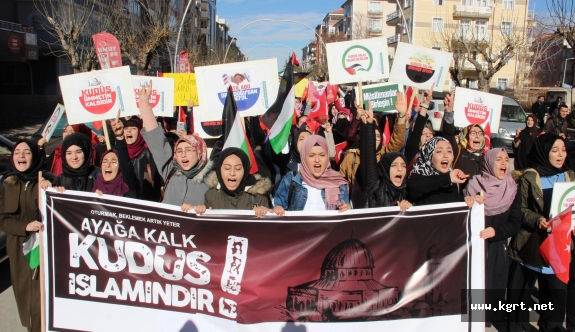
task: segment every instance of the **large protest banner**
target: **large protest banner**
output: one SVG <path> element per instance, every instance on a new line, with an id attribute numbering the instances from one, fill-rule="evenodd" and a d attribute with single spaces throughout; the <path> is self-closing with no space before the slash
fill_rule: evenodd
<path id="1" fill-rule="evenodd" d="M 462 289 L 483 287 L 483 243 L 477 234 L 483 227 L 483 208 L 470 210 L 462 203 L 420 207 L 401 213 L 395 208 L 365 209 L 340 214 L 336 211 L 315 212 L 313 218 L 304 212 L 291 212 L 282 217 L 274 216 L 255 218 L 252 211 L 213 210 L 202 216 L 181 212 L 180 207 L 108 196 L 101 198 L 92 193 L 68 192 L 62 195 L 49 190 L 41 199 L 46 230 L 43 234 L 43 249 L 46 325 L 49 331 L 280 331 L 287 326 L 303 325 L 307 331 L 423 331 L 477 331 L 484 323 L 463 323 L 461 314 Z"/>
<path id="2" fill-rule="evenodd" d="M 444 84 L 449 76 L 449 67 L 453 58 L 451 53 L 445 52 L 424 47 L 400 42 L 396 50 L 390 77 L 392 77 L 394 82 L 417 88 L 430 89 L 432 84 L 435 83 L 434 91 L 443 91 Z"/>
<path id="3" fill-rule="evenodd" d="M 387 39 L 384 36 L 375 38 L 329 43 L 325 45 L 327 54 L 328 63 L 329 79 L 332 84 L 338 84 L 358 82 L 388 78 L 390 74 Z"/>
<path id="4" fill-rule="evenodd" d="M 220 120 L 227 93 L 228 85 L 232 87 L 238 108 L 239 113 L 244 117 L 249 116 L 262 115 L 276 100 L 279 86 L 277 64 L 277 59 L 264 60 L 241 62 L 195 68 L 199 105 L 203 106 L 201 121 L 209 121 Z"/>
<path id="5" fill-rule="evenodd" d="M 139 109 L 139 94 L 142 87 L 149 88 L 150 82 L 152 82 L 152 93 L 149 98 L 149 103 L 152 108 L 154 115 L 157 116 L 174 117 L 174 79 L 165 77 L 155 77 L 132 75 L 132 80 L 137 106 Z"/>
<path id="6" fill-rule="evenodd" d="M 161 77 L 173 78 L 175 87 L 174 94 L 174 106 L 188 106 L 188 102 L 191 101 L 195 106 L 199 105 L 197 88 L 196 77 L 196 73 L 163 73 Z"/>
<path id="7" fill-rule="evenodd" d="M 129 66 L 115 68 L 68 75 L 59 77 L 60 87 L 62 94 L 69 124 L 85 123 L 102 120 L 115 119 L 119 108 L 121 111 L 121 116 L 134 115 L 140 114 L 135 99 Z"/>
<path id="8" fill-rule="evenodd" d="M 454 99 L 454 125 L 458 127 L 465 127 L 471 124 L 480 124 L 485 129 L 488 125 L 491 132 L 498 132 L 502 108 L 503 96 L 483 92 L 471 89 L 456 87 Z"/>

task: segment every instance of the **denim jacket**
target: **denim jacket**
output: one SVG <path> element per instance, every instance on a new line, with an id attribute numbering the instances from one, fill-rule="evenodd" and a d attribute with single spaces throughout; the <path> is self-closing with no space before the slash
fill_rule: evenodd
<path id="1" fill-rule="evenodd" d="M 287 211 L 303 211 L 307 200 L 307 188 L 304 187 L 302 183 L 302 179 L 299 173 L 294 176 L 294 172 L 288 172 L 282 179 L 276 192 L 274 199 L 274 206 L 282 206 Z M 345 184 L 339 187 L 340 192 L 338 201 L 343 201 L 347 204 L 349 204 L 349 198 L 347 185 Z M 290 189 L 290 186 L 293 186 L 290 205 L 288 208 L 288 197 Z M 324 203 L 326 203 L 325 190 L 321 190 Z"/>

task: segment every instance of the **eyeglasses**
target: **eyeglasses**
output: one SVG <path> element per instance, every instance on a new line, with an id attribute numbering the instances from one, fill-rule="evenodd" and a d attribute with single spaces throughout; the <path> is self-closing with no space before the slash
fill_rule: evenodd
<path id="1" fill-rule="evenodd" d="M 183 150 L 176 150 L 175 154 L 177 155 L 175 156 L 181 157 L 190 154 L 190 155 L 196 152 L 196 150 L 191 148 L 187 148 Z"/>
<path id="2" fill-rule="evenodd" d="M 102 161 L 102 165 L 108 166 L 111 165 L 117 167 L 119 165 L 118 161 Z"/>
<path id="3" fill-rule="evenodd" d="M 480 131 L 470 131 L 469 134 L 470 137 L 483 137 L 484 135 L 484 133 Z"/>

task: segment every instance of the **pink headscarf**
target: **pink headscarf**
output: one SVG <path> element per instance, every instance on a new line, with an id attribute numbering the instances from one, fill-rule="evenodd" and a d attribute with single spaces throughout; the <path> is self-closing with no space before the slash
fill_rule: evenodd
<path id="1" fill-rule="evenodd" d="M 499 148 L 489 150 L 484 156 L 484 160 L 482 164 L 482 170 L 481 174 L 475 175 L 469 182 L 463 193 L 467 196 L 474 196 L 483 191 L 485 198 L 485 216 L 491 216 L 498 215 L 508 210 L 511 206 L 515 198 L 517 191 L 517 184 L 513 179 L 509 170 L 506 178 L 502 180 L 498 179 L 494 174 L 494 164 L 498 154 L 504 149 Z"/>
<path id="2" fill-rule="evenodd" d="M 336 209 L 339 202 L 340 186 L 348 183 L 339 172 L 337 172 L 331 168 L 329 161 L 323 174 L 318 178 L 314 177 L 307 164 L 305 159 L 309 152 L 314 146 L 318 145 L 326 151 L 327 154 L 329 150 L 327 142 L 324 137 L 317 135 L 310 135 L 302 142 L 300 155 L 302 160 L 300 170 L 300 175 L 305 182 L 310 186 L 320 190 L 325 190 L 327 205 L 327 210 Z"/>

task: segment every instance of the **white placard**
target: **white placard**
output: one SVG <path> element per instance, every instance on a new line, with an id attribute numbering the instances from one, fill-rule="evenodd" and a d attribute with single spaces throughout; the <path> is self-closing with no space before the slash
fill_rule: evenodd
<path id="1" fill-rule="evenodd" d="M 221 120 L 222 113 L 227 93 L 228 86 L 232 86 L 239 112 L 241 116 L 253 116 L 263 114 L 276 100 L 279 85 L 277 63 L 277 59 L 267 59 L 255 61 L 242 62 L 195 68 L 199 104 L 202 106 L 202 121 Z"/>
<path id="2" fill-rule="evenodd" d="M 575 182 L 556 182 L 553 187 L 553 190 L 551 203 L 550 216 L 551 218 L 556 216 L 559 214 L 570 205 L 575 203 Z M 573 214 L 574 219 L 575 218 L 575 214 Z M 574 206 L 574 212 L 575 210 L 575 204 Z"/>
<path id="3" fill-rule="evenodd" d="M 140 114 L 136 105 L 129 66 L 115 68 L 63 76 L 59 76 L 60 86 L 67 111 L 67 116 L 69 124 L 74 124 L 91 122 L 101 120 L 114 119 L 117 115 L 118 109 L 121 109 L 121 116 L 134 115 Z"/>
<path id="4" fill-rule="evenodd" d="M 152 81 L 152 86 L 153 90 L 149 100 L 149 102 L 155 116 L 174 117 L 174 78 L 154 77 L 132 75 L 132 82 L 137 106 L 139 109 L 139 94 L 141 87 L 149 87 L 150 81 Z"/>
<path id="5" fill-rule="evenodd" d="M 203 113 L 202 110 L 202 106 L 193 106 L 193 124 L 194 132 L 198 134 L 201 138 L 206 139 L 217 139 L 222 135 L 212 136 L 206 132 L 202 126 L 202 122 L 209 122 L 209 125 L 221 126 L 221 120 L 216 120 L 208 121 L 202 118 Z"/>
<path id="6" fill-rule="evenodd" d="M 41 134 L 45 139 L 49 142 L 57 126 L 65 111 L 65 107 L 61 104 L 57 104 L 57 105 L 53 113 Z"/>
<path id="7" fill-rule="evenodd" d="M 449 74 L 449 67 L 453 58 L 451 53 L 435 50 L 428 48 L 399 42 L 395 54 L 390 76 L 390 81 L 402 84 L 416 88 L 429 89 L 434 82 L 435 84 L 434 91 L 443 91 L 444 84 Z"/>
<path id="8" fill-rule="evenodd" d="M 384 36 L 376 38 L 330 43 L 326 44 L 326 48 L 330 83 L 334 84 L 338 84 L 360 82 L 368 80 L 376 80 L 388 78 L 390 74 L 387 40 Z"/>
<path id="9" fill-rule="evenodd" d="M 457 127 L 465 127 L 472 124 L 476 124 L 481 125 L 484 130 L 488 124 L 490 127 L 490 132 L 498 132 L 502 106 L 503 96 L 496 95 L 469 89 L 458 87 L 455 89 L 454 106 L 454 125 Z"/>

